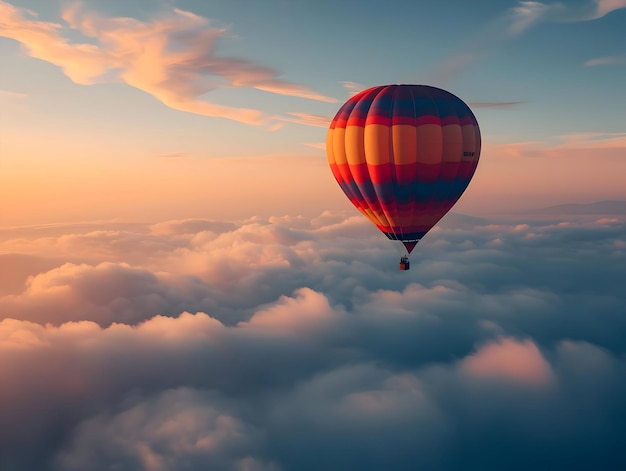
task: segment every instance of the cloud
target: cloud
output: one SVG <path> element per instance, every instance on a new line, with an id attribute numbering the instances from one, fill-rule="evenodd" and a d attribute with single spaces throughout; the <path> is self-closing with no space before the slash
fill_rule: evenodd
<path id="1" fill-rule="evenodd" d="M 326 148 L 326 143 L 324 142 L 319 142 L 315 143 L 305 143 L 305 145 L 313 148 L 325 150 Z"/>
<path id="2" fill-rule="evenodd" d="M 498 154 L 503 155 L 517 156 L 552 157 L 587 151 L 587 157 L 592 158 L 588 151 L 592 150 L 609 152 L 614 150 L 622 152 L 626 147 L 626 133 L 609 133 L 587 132 L 565 134 L 554 137 L 555 143 L 547 144 L 549 143 L 538 141 L 530 141 L 514 143 L 496 146 Z M 593 158 L 598 157 L 597 153 Z"/>
<path id="3" fill-rule="evenodd" d="M 509 108 L 516 107 L 526 102 L 515 101 L 510 102 L 472 102 L 468 105 L 473 108 Z"/>
<path id="4" fill-rule="evenodd" d="M 511 36 L 516 36 L 522 34 L 532 26 L 545 18 L 550 14 L 556 11 L 562 11 L 562 5 L 558 4 L 546 4 L 534 1 L 519 1 L 517 7 L 512 8 L 509 13 L 510 19 L 506 31 Z"/>
<path id="5" fill-rule="evenodd" d="M 581 20 L 592 20 L 601 18 L 614 11 L 626 8 L 626 0 L 594 0 L 595 6 L 591 11 L 591 12 L 581 18 Z"/>
<path id="6" fill-rule="evenodd" d="M 585 62 L 584 65 L 589 67 L 605 65 L 626 65 L 626 56 L 606 56 L 608 57 L 603 57 L 591 59 Z"/>
<path id="7" fill-rule="evenodd" d="M 517 34 L 521 33 L 537 22 L 544 20 L 555 22 L 580 21 L 590 21 L 602 18 L 611 12 L 626 8 L 626 0 L 586 0 L 580 4 L 545 3 L 534 1 L 522 1 L 518 2 L 518 6 L 511 9 L 511 16 L 512 22 L 509 31 L 513 34 Z"/>
<path id="8" fill-rule="evenodd" d="M 66 263 L 49 271 L 32 276 L 27 279 L 22 293 L 10 295 L 0 298 L 0 309 L 4 312 L 12 312 L 12 316 L 41 323 L 49 323 L 56 324 L 87 319 L 96 321 L 102 325 L 109 325 L 114 322 L 130 324 L 134 324 L 144 320 L 148 312 L 171 315 L 176 315 L 187 308 L 196 309 L 210 306 L 210 289 L 192 278 L 176 281 L 144 269 L 134 268 L 122 263 L 104 262 L 95 266 Z M 204 305 L 185 306 L 190 292 L 193 292 L 197 302 Z"/>
<path id="9" fill-rule="evenodd" d="M 9 253 L 10 254 L 0 254 L 0 266 L 4 267 L 0 274 L 0 296 L 12 294 L 18 294 L 22 292 L 26 279 L 31 275 L 49 271 L 62 263 L 62 259 L 51 259 L 44 257 L 30 255 Z"/>
<path id="10" fill-rule="evenodd" d="M 517 6 L 509 9 L 486 25 L 480 32 L 466 42 L 460 51 L 441 62 L 425 79 L 426 83 L 443 84 L 466 69 L 487 57 L 499 46 L 524 33 L 547 16 L 551 15 L 554 10 L 561 9 L 561 5 L 548 5 L 533 1 L 520 1 Z"/>
<path id="11" fill-rule="evenodd" d="M 237 228 L 236 223 L 225 221 L 217 221 L 195 218 L 197 219 L 172 220 L 154 224 L 150 226 L 150 233 L 157 235 L 192 235 L 201 232 L 209 231 L 215 233 L 222 233 L 231 231 Z"/>
<path id="12" fill-rule="evenodd" d="M 6 90 L 0 89 L 0 100 L 12 101 L 17 100 L 21 100 L 28 97 L 28 95 L 24 93 Z"/>
<path id="13" fill-rule="evenodd" d="M 280 469 L 254 456 L 263 446 L 263 432 L 229 414 L 218 405 L 214 404 L 211 395 L 187 388 L 166 391 L 115 414 L 97 416 L 82 423 L 77 429 L 69 449 L 59 457 L 61 468 L 71 470 L 101 470 L 109 469 L 109 463 L 122 461 L 129 467 L 154 471 L 173 469 L 181 469 L 181 463 L 185 462 L 184 469 L 197 469 L 206 468 L 230 470 L 270 471 Z"/>
<path id="14" fill-rule="evenodd" d="M 347 90 L 350 96 L 354 96 L 355 95 L 361 91 L 367 88 L 368 87 L 355 82 L 343 81 L 339 83 L 341 83 L 343 87 Z"/>
<path id="15" fill-rule="evenodd" d="M 471 376 L 482 378 L 490 378 L 508 380 L 533 386 L 542 386 L 550 382 L 552 378 L 552 371 L 550 366 L 532 341 L 518 342 L 513 339 L 501 339 L 500 341 L 489 344 L 480 348 L 476 354 L 466 357 L 462 364 L 462 369 Z"/>
<path id="16" fill-rule="evenodd" d="M 589 133 L 572 133 L 560 136 L 563 142 L 561 146 L 565 148 L 598 149 L 622 149 L 626 148 L 626 133 L 605 133 L 591 132 Z"/>
<path id="17" fill-rule="evenodd" d="M 241 325 L 253 330 L 264 332 L 270 335 L 279 335 L 283 333 L 296 335 L 305 339 L 317 330 L 324 329 L 333 324 L 333 316 L 334 312 L 329 303 L 327 298 L 308 288 L 301 288 L 295 292 L 296 298 L 282 296 L 276 305 L 257 312 L 251 320 Z M 295 311 L 299 313 L 297 318 L 291 314 Z"/>
<path id="18" fill-rule="evenodd" d="M 170 108 L 202 115 L 220 117 L 254 125 L 273 125 L 272 118 L 259 110 L 233 107 L 210 102 L 201 98 L 207 93 L 220 87 L 246 87 L 278 94 L 329 102 L 336 101 L 300 85 L 281 80 L 276 70 L 243 59 L 219 56 L 216 52 L 218 43 L 227 33 L 226 29 L 213 26 L 204 18 L 187 11 L 175 9 L 170 13 L 147 22 L 125 17 L 109 18 L 85 10 L 80 3 L 71 4 L 64 9 L 62 17 L 71 32 L 77 31 L 90 38 L 91 42 L 73 43 L 64 34 L 67 28 L 60 24 L 33 19 L 34 14 L 0 1 L 0 12 L 4 19 L 0 29 L 0 35 L 18 41 L 29 55 L 61 67 L 67 76 L 76 83 L 84 85 L 120 81 L 150 94 Z"/>
<path id="19" fill-rule="evenodd" d="M 516 6 L 508 9 L 502 14 L 487 25 L 474 37 L 469 40 L 460 51 L 440 63 L 426 78 L 427 83 L 440 84 L 444 83 L 468 68 L 492 54 L 496 48 L 517 37 L 527 33 L 532 27 L 543 22 L 555 23 L 589 21 L 599 19 L 616 10 L 626 8 L 626 2 L 622 0 L 586 0 L 582 6 L 566 4 L 560 2 L 546 3 L 535 1 L 518 1 Z M 601 65 L 607 59 L 612 63 L 614 58 L 602 58 L 589 60 L 585 65 Z M 617 62 L 621 64 L 621 58 L 617 58 Z"/>
<path id="20" fill-rule="evenodd" d="M 308 113 L 294 112 L 287 112 L 287 116 L 277 117 L 275 118 L 283 121 L 290 122 L 307 125 L 321 127 L 328 127 L 331 121 L 331 117 L 318 115 Z"/>
<path id="21" fill-rule="evenodd" d="M 396 257 L 385 238 L 360 216 L 327 212 L 315 218 L 285 216 L 238 221 L 176 220 L 152 224 L 106 223 L 25 228 L 3 232 L 3 248 L 21 251 L 11 256 L 36 257 L 32 276 L 20 293 L 0 296 L 0 463 L 8 469 L 68 470 L 81 469 L 193 470 L 210 468 L 230 470 L 407 469 L 505 469 L 514 457 L 519 468 L 552 469 L 557 461 L 570 468 L 622 464 L 626 386 L 624 295 L 626 228 L 623 215 L 565 215 L 475 218 L 451 213 L 417 246 L 410 272 L 397 271 Z M 70 255 L 85 262 L 67 262 Z M 561 450 L 578 450 L 574 456 Z"/>

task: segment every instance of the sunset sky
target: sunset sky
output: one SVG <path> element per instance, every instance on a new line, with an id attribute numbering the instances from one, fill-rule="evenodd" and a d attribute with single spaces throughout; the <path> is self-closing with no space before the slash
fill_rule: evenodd
<path id="1" fill-rule="evenodd" d="M 390 1 L 382 8 L 378 2 L 269 0 L 86 2 L 0 2 L 0 102 L 2 106 L 0 198 L 12 203 L 3 209 L 3 225 L 61 222 L 117 218 L 153 221 L 162 217 L 212 217 L 268 215 L 277 211 L 312 213 L 345 205 L 326 168 L 323 144 L 329 120 L 351 93 L 373 85 L 389 83 L 424 83 L 447 89 L 469 103 L 478 118 L 484 138 L 483 158 L 474 182 L 458 208 L 475 213 L 497 207 L 502 210 L 626 197 L 624 184 L 626 137 L 624 125 L 626 54 L 623 42 L 624 0 L 586 0 L 556 3 L 467 1 L 426 2 Z"/>
<path id="2" fill-rule="evenodd" d="M 191 0 L 0 0 L 0 471 L 154 471 L 483 470 L 626 469 L 626 291 L 626 0 L 517 1 Z M 483 148 L 475 178 L 455 208 L 417 245 L 410 272 L 398 272 L 394 248 L 349 203 L 329 172 L 324 147 L 327 127 L 339 107 L 358 90 L 390 82 L 426 84 L 449 90 L 470 105 L 481 127 Z"/>

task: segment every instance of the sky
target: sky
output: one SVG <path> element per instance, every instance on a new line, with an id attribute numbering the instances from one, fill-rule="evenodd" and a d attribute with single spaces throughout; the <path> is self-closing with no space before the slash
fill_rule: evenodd
<path id="1" fill-rule="evenodd" d="M 0 0 L 0 471 L 144 470 L 167 471 L 416 470 L 626 469 L 626 424 L 626 184 L 626 43 L 626 0 L 526 1 L 442 1 L 148 0 L 126 1 Z M 350 205 L 331 175 L 324 151 L 326 129 L 337 110 L 351 95 L 367 87 L 390 83 L 421 83 L 447 89 L 470 105 L 481 127 L 483 147 L 477 172 L 459 203 L 415 248 L 409 272 L 397 271 L 397 254 L 386 239 Z"/>
<path id="2" fill-rule="evenodd" d="M 271 216 L 278 211 L 314 215 L 321 209 L 347 208 L 325 166 L 324 142 L 327 126 L 341 104 L 353 93 L 371 86 L 389 83 L 422 83 L 447 89 L 469 104 L 478 118 L 483 137 L 482 161 L 472 185 L 458 207 L 467 212 L 503 211 L 562 203 L 625 198 L 624 175 L 626 52 L 623 44 L 624 0 L 585 0 L 556 3 L 504 1 L 388 2 L 350 1 L 224 0 L 212 1 L 41 1 L 0 2 L 3 21 L 0 27 L 1 176 L 0 199 L 12 203 L 3 208 L 3 226 L 118 218 L 154 222 L 163 217 L 229 217 Z"/>

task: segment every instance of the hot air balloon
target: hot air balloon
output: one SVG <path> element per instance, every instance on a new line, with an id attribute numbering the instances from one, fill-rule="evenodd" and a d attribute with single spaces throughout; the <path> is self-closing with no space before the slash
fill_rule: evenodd
<path id="1" fill-rule="evenodd" d="M 332 173 L 343 191 L 356 208 L 368 218 L 388 238 L 402 243 L 401 270 L 409 270 L 409 255 L 419 241 L 454 205 L 468 186 L 478 164 L 481 142 L 479 126 L 471 110 L 461 99 L 446 91 L 432 86 L 403 84 L 378 86 L 363 91 L 353 96 L 340 108 L 329 127 L 326 143 L 327 156 Z"/>

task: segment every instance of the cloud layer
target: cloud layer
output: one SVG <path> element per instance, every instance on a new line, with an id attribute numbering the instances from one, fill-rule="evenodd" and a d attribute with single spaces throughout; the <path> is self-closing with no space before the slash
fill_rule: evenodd
<path id="1" fill-rule="evenodd" d="M 514 220 L 450 215 L 418 245 L 410 272 L 399 272 L 389 242 L 359 217 L 325 213 L 314 219 L 289 216 L 229 222 L 194 219 L 143 225 L 105 224 L 6 229 L 0 242 L 4 256 L 32 257 L 31 273 L 16 273 L 11 292 L 0 297 L 0 413 L 0 464 L 2 469 L 73 470 L 91 469 L 176 470 L 222 469 L 227 470 L 428 469 L 552 469 L 558 463 L 572 469 L 623 466 L 626 381 L 624 295 L 622 281 L 626 275 L 626 227 L 622 215 L 587 215 Z"/>

